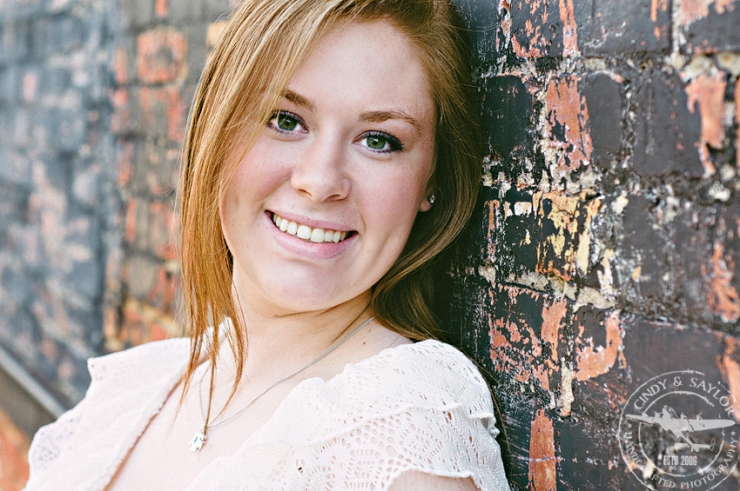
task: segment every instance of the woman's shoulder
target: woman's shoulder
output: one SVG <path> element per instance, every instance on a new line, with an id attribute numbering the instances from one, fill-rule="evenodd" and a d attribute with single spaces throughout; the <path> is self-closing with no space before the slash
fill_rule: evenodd
<path id="1" fill-rule="evenodd" d="M 415 343 L 402 345 L 387 349 L 358 363 L 348 365 L 342 373 L 329 382 L 361 397 L 364 393 L 369 397 L 379 394 L 393 394 L 392 398 L 383 398 L 396 404 L 431 406 L 442 408 L 453 406 L 464 406 L 471 417 L 493 417 L 493 409 L 490 391 L 478 368 L 466 355 L 451 345 L 435 340 L 427 340 Z"/>
<path id="2" fill-rule="evenodd" d="M 88 368 L 91 378 L 91 384 L 87 394 L 112 383 L 119 389 L 123 388 L 130 383 L 133 387 L 141 387 L 143 382 L 153 378 L 162 379 L 180 378 L 188 360 L 189 346 L 189 340 L 185 338 L 173 338 L 165 340 L 147 343 L 124 350 L 88 359 Z"/>
<path id="3" fill-rule="evenodd" d="M 386 490 L 398 476 L 411 471 L 454 478 L 472 478 L 480 490 L 508 490 L 501 462 L 490 391 L 475 364 L 457 349 L 445 343 L 430 340 L 389 348 L 359 362 L 346 365 L 343 371 L 328 380 L 315 378 L 304 380 L 289 395 L 270 420 L 246 446 L 238 463 L 234 463 L 233 472 L 240 472 L 245 462 L 257 462 L 268 457 L 276 462 L 259 464 L 271 471 L 264 478 L 266 483 L 279 478 L 280 482 L 296 484 L 291 489 L 313 489 L 346 488 L 348 483 Z M 267 483 L 259 489 L 272 488 Z"/>

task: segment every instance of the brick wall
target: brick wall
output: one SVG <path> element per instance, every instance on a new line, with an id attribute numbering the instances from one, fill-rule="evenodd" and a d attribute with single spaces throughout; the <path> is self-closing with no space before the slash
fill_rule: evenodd
<path id="1" fill-rule="evenodd" d="M 623 1 L 548 0 L 479 2 L 460 1 L 477 35 L 477 73 L 488 152 L 479 210 L 466 238 L 453 253 L 454 264 L 444 278 L 454 301 L 443 315 L 455 329 L 451 334 L 493 374 L 508 441 L 504 443 L 513 482 L 523 489 L 642 489 L 622 458 L 617 435 L 622 409 L 639 386 L 659 373 L 693 369 L 731 393 L 736 409 L 740 400 L 740 295 L 740 159 L 738 133 L 740 118 L 740 1 L 639 0 Z M 642 439 L 643 447 L 656 462 L 669 453 L 673 435 L 664 432 Z M 738 489 L 737 472 L 715 489 Z M 655 486 L 670 476 L 647 468 Z M 728 431 L 724 446 L 735 448 Z M 679 399 L 690 406 L 694 394 Z M 685 407 L 688 419 L 698 413 Z M 694 488 L 708 489 L 706 481 Z"/>
<path id="2" fill-rule="evenodd" d="M 0 343 L 68 406 L 79 399 L 89 381 L 84 360 L 100 352 L 104 340 L 101 325 L 105 261 L 115 244 L 119 200 L 114 181 L 113 142 L 109 131 L 111 110 L 109 98 L 109 54 L 112 41 L 111 6 L 101 0 L 41 1 L 43 0 L 0 1 L 0 261 Z"/>
<path id="3" fill-rule="evenodd" d="M 617 432 L 623 408 L 636 388 L 656 375 L 677 370 L 698 370 L 740 401 L 740 273 L 740 191 L 738 139 L 740 92 L 740 4 L 735 0 L 529 0 L 458 0 L 473 29 L 482 120 L 488 148 L 478 210 L 466 234 L 449 255 L 453 265 L 439 273 L 443 292 L 453 300 L 438 312 L 450 328 L 449 335 L 493 374 L 506 437 L 502 442 L 513 483 L 523 489 L 640 489 L 621 455 Z M 0 0 L 0 344 L 68 405 L 81 398 L 88 382 L 83 360 L 90 356 L 181 333 L 178 315 L 174 198 L 179 154 L 188 105 L 209 49 L 223 25 L 218 21 L 231 6 L 228 0 Z M 650 441 L 657 456 L 665 454 L 666 434 Z M 716 489 L 737 489 L 738 479 L 733 476 Z"/>
<path id="4" fill-rule="evenodd" d="M 121 249 L 108 262 L 106 307 L 103 326 L 106 350 L 117 350 L 144 342 L 184 334 L 175 319 L 179 306 L 179 282 L 176 243 L 177 217 L 174 211 L 181 148 L 189 105 L 209 49 L 215 42 L 223 25 L 222 19 L 232 6 L 228 0 L 169 1 L 165 0 L 121 0 L 121 21 L 112 61 L 112 102 L 114 109 L 110 130 L 114 138 L 117 175 L 116 181 L 123 203 L 119 224 L 122 235 Z"/>

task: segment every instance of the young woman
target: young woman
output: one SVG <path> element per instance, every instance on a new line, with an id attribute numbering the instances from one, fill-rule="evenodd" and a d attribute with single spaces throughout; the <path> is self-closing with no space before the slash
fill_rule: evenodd
<path id="1" fill-rule="evenodd" d="M 93 382 L 83 403 L 37 434 L 31 452 L 32 476 L 27 489 L 288 490 L 390 489 L 508 490 L 502 467 L 490 393 L 476 367 L 454 347 L 432 340 L 435 324 L 427 305 L 430 287 L 426 275 L 429 262 L 455 238 L 471 213 L 480 177 L 479 139 L 462 23 L 448 0 L 246 0 L 237 11 L 206 69 L 194 102 L 184 157 L 182 183 L 182 271 L 191 341 L 170 339 L 90 361 Z"/>

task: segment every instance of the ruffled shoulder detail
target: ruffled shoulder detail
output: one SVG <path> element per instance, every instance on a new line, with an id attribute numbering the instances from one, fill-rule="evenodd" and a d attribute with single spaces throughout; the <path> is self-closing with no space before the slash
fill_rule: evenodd
<path id="1" fill-rule="evenodd" d="M 500 455 L 490 392 L 476 366 L 458 350 L 444 343 L 432 340 L 388 349 L 357 364 L 347 365 L 343 372 L 327 381 L 316 378 L 303 381 L 291 392 L 268 422 L 249 439 L 222 470 L 220 480 L 209 489 L 227 490 L 290 489 L 324 490 L 329 489 L 387 489 L 398 476 L 409 471 L 418 471 L 438 476 L 472 478 L 480 490 L 508 490 Z"/>
<path id="2" fill-rule="evenodd" d="M 74 408 L 61 416 L 57 421 L 41 428 L 34 437 L 29 453 L 31 479 L 26 486 L 26 491 L 47 490 L 91 490 L 105 487 L 136 440 L 144 430 L 152 416 L 158 412 L 170 391 L 183 375 L 188 359 L 189 339 L 180 338 L 146 344 L 131 349 L 88 360 L 88 366 L 92 381 L 84 399 Z M 74 452 L 64 452 L 72 447 Z"/>

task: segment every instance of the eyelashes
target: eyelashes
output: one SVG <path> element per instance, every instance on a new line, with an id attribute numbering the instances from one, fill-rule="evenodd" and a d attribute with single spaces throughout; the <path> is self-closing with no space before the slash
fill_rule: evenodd
<path id="1" fill-rule="evenodd" d="M 370 131 L 362 134 L 360 141 L 363 142 L 365 147 L 374 152 L 381 153 L 386 153 L 403 150 L 403 145 L 397 138 L 387 133 L 378 131 Z"/>
<path id="2" fill-rule="evenodd" d="M 287 134 L 302 132 L 303 133 L 307 132 L 305 124 L 301 118 L 294 113 L 286 111 L 276 111 L 271 116 L 267 124 L 274 130 L 280 133 Z"/>
<path id="3" fill-rule="evenodd" d="M 404 146 L 400 140 L 391 134 L 381 131 L 374 130 L 363 132 L 355 142 L 359 144 L 371 152 L 383 154 L 404 151 Z M 289 111 L 281 110 L 274 112 L 266 123 L 268 127 L 280 134 L 289 135 L 308 133 L 308 129 L 302 118 L 296 114 Z"/>

